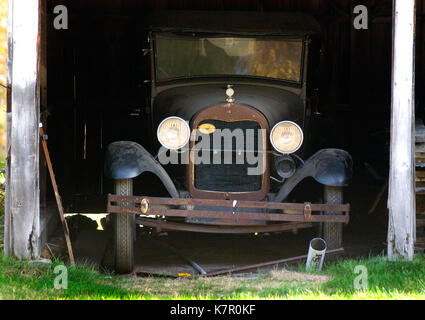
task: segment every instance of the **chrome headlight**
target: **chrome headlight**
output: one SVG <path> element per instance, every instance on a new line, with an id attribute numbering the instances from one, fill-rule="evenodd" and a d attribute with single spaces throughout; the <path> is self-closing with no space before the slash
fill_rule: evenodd
<path id="1" fill-rule="evenodd" d="M 297 151 L 301 147 L 304 138 L 302 129 L 295 123 L 291 121 L 282 121 L 275 125 L 271 131 L 270 137 L 271 143 L 275 149 L 279 152 L 283 154 L 291 154 Z"/>
<path id="2" fill-rule="evenodd" d="M 190 136 L 190 130 L 189 126 L 186 121 L 178 117 L 172 116 L 174 117 L 169 117 L 163 120 L 160 124 L 157 131 L 157 136 L 159 141 L 165 148 L 173 150 L 179 149 L 185 146 L 189 140 Z"/>

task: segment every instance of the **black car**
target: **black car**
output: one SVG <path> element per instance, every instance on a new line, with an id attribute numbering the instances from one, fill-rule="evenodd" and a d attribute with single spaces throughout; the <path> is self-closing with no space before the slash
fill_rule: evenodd
<path id="1" fill-rule="evenodd" d="M 320 43 L 320 25 L 310 15 L 289 13 L 184 12 L 158 12 L 148 17 L 150 48 L 144 51 L 151 56 L 151 95 L 150 113 L 153 139 L 157 145 L 152 153 L 138 143 L 127 141 L 118 141 L 109 145 L 105 165 L 105 176 L 115 180 L 115 195 L 109 195 L 108 209 L 114 216 L 116 271 L 123 273 L 130 272 L 133 267 L 133 243 L 136 224 L 168 230 L 221 233 L 246 233 L 294 230 L 320 224 L 322 235 L 330 249 L 340 248 L 342 243 L 342 223 L 348 223 L 349 205 L 343 205 L 343 187 L 347 185 L 352 173 L 352 159 L 346 151 L 335 149 L 322 149 L 312 154 L 315 133 L 310 130 L 315 107 L 316 85 L 314 80 L 318 67 Z M 132 180 L 146 171 L 156 174 L 169 193 L 169 198 L 134 196 Z M 295 203 L 290 201 L 291 192 L 306 177 L 313 177 L 324 189 L 323 204 Z"/>

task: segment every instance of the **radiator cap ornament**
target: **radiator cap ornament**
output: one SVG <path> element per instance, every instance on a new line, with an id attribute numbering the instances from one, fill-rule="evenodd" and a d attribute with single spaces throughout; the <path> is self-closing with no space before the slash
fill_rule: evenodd
<path id="1" fill-rule="evenodd" d="M 226 100 L 228 103 L 232 103 L 236 101 L 235 100 L 233 97 L 235 93 L 235 92 L 232 85 L 227 85 L 226 93 L 227 97 Z"/>

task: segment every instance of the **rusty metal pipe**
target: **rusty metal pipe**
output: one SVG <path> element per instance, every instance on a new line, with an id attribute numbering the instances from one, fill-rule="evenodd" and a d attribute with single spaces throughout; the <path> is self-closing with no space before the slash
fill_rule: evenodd
<path id="1" fill-rule="evenodd" d="M 299 256 L 288 258 L 282 259 L 268 262 L 256 264 L 246 266 L 219 271 L 207 273 L 205 276 L 207 277 L 211 277 L 230 274 L 245 271 L 267 267 L 277 265 L 284 263 L 294 263 L 294 262 L 302 260 L 307 259 L 307 255 L 301 255 L 303 256 Z M 336 249 L 327 251 L 327 254 L 340 254 L 344 252 L 344 248 L 338 248 L 340 249 Z"/>

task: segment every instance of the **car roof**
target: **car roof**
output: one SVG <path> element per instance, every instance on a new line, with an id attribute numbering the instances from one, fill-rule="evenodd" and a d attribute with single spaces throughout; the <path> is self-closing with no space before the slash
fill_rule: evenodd
<path id="1" fill-rule="evenodd" d="M 242 11 L 155 11 L 148 14 L 143 24 L 153 31 L 164 32 L 183 32 L 206 33 L 251 35 L 279 35 L 294 36 L 320 33 L 321 29 L 320 25 L 314 17 L 308 14 L 291 12 L 264 12 Z"/>

